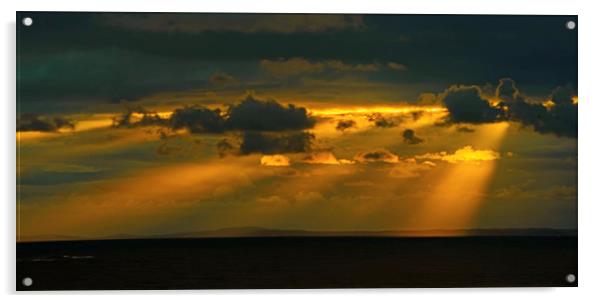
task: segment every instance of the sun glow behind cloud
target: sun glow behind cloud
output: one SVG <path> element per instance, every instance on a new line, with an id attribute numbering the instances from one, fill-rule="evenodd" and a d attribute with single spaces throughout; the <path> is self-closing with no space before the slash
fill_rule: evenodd
<path id="1" fill-rule="evenodd" d="M 337 115 L 370 114 L 374 113 L 391 114 L 405 114 L 415 112 L 426 112 L 433 113 L 446 112 L 446 109 L 442 107 L 418 106 L 403 105 L 401 106 L 359 106 L 337 107 L 315 108 L 309 110 L 312 115 L 326 116 Z"/>
<path id="2" fill-rule="evenodd" d="M 153 155 L 153 148 L 172 139 L 159 137 L 158 127 L 111 128 L 108 117 L 81 117 L 91 126 L 71 132 L 50 133 L 51 138 L 21 142 L 26 149 L 26 164 L 21 168 L 30 173 L 42 169 L 59 173 L 63 166 L 81 173 L 92 173 L 96 171 L 73 165 L 85 159 L 103 159 L 103 154 L 123 154 L 126 158 L 148 148 L 154 162 L 151 167 L 137 166 L 146 160 L 129 162 L 133 165 L 115 175 L 93 181 L 59 185 L 60 193 L 23 204 L 20 235 L 33 236 L 43 233 L 68 234 L 78 233 L 83 236 L 97 237 L 120 233 L 130 233 L 142 235 L 219 228 L 228 222 L 251 226 L 308 229 L 452 229 L 473 228 L 472 221 L 480 206 L 497 166 L 499 148 L 509 126 L 507 122 L 473 125 L 473 132 L 458 132 L 456 128 L 437 125 L 448 113 L 443 109 L 420 107 L 346 107 L 333 104 L 329 107 L 308 108 L 318 123 L 308 130 L 316 136 L 311 152 L 243 156 L 232 155 L 220 160 L 215 145 L 218 140 L 236 134 L 177 134 L 190 142 L 201 141 L 198 159 L 175 155 L 171 163 L 168 157 Z M 402 132 L 410 127 L 425 141 L 414 146 L 403 142 Z M 398 123 L 385 127 L 377 126 L 370 117 L 377 113 Z M 342 119 L 356 121 L 352 128 L 337 130 L 337 124 Z M 34 153 L 37 143 L 47 151 L 42 158 Z M 64 165 L 56 169 L 43 164 L 47 160 Z M 166 120 L 173 112 L 162 109 L 160 116 Z M 317 214 L 337 214 L 335 221 Z M 64 149 L 64 142 L 69 142 L 72 148 Z"/>

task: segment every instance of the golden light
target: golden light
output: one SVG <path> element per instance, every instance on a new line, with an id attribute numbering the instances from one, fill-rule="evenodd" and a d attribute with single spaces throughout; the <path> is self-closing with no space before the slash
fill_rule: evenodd
<path id="1" fill-rule="evenodd" d="M 314 115 L 323 116 L 337 115 L 352 114 L 369 114 L 373 113 L 392 114 L 405 114 L 415 112 L 426 112 L 433 113 L 444 112 L 448 111 L 443 107 L 423 106 L 412 106 L 404 105 L 402 106 L 383 106 L 361 107 L 345 107 L 315 108 L 310 109 L 310 114 Z"/>
<path id="2" fill-rule="evenodd" d="M 420 229 L 464 229 L 469 228 L 473 218 L 484 196 L 497 165 L 498 153 L 488 150 L 476 150 L 468 146 L 458 150 L 453 154 L 434 154 L 441 160 L 449 162 L 447 171 L 436 181 L 432 191 L 420 204 L 418 211 L 411 219 L 411 226 Z M 497 151 L 510 125 L 506 122 L 482 126 L 482 134 L 474 138 L 473 144 Z"/>
<path id="3" fill-rule="evenodd" d="M 281 155 L 265 155 L 261 157 L 260 161 L 261 165 L 268 166 L 290 166 L 290 160 L 287 156 Z"/>
<path id="4" fill-rule="evenodd" d="M 547 100 L 542 103 L 542 104 L 545 108 L 549 110 L 555 106 L 555 103 L 551 100 Z"/>
<path id="5" fill-rule="evenodd" d="M 429 153 L 422 155 L 415 156 L 416 159 L 420 159 L 441 160 L 446 161 L 452 163 L 469 162 L 480 163 L 480 161 L 490 161 L 498 159 L 500 157 L 499 153 L 492 150 L 484 149 L 486 150 L 475 150 L 472 146 L 468 145 L 461 148 L 457 150 L 452 154 L 448 154 L 447 152 L 433 153 Z"/>
<path id="6" fill-rule="evenodd" d="M 146 169 L 105 181 L 85 183 L 67 189 L 64 195 L 49 197 L 44 201 L 32 204 L 19 203 L 17 222 L 19 227 L 18 236 L 28 238 L 46 234 L 88 236 L 106 236 L 112 233 L 134 232 L 143 233 L 147 230 L 187 213 L 194 207 L 198 207 L 208 199 L 215 199 L 227 194 L 238 188 L 251 185 L 253 177 L 260 178 L 273 174 L 258 166 L 256 157 L 240 157 L 235 163 L 231 160 L 221 160 L 203 164 L 193 163 L 176 164 Z"/>

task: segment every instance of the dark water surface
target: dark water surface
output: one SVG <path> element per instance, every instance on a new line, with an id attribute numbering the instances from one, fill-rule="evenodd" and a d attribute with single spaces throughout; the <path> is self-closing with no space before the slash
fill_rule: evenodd
<path id="1" fill-rule="evenodd" d="M 577 276 L 577 237 L 504 237 L 417 238 L 367 237 L 294 237 L 110 240 L 25 243 L 17 243 L 17 290 L 154 289 L 292 288 L 354 288 L 443 287 L 576 286 L 577 282 L 569 283 L 564 279 L 569 272 Z M 27 288 L 20 283 L 25 276 L 33 278 L 33 285 Z"/>

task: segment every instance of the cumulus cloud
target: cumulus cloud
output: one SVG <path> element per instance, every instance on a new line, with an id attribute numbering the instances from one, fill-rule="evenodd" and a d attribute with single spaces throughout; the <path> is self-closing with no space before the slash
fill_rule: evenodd
<path id="1" fill-rule="evenodd" d="M 459 123 L 484 123 L 497 121 L 501 111 L 500 109 L 492 107 L 488 101 L 482 96 L 481 89 L 477 86 L 452 86 L 445 91 L 442 98 L 442 101 L 449 113 L 449 118 L 450 122 Z"/>
<path id="2" fill-rule="evenodd" d="M 359 163 L 399 163 L 399 157 L 388 150 L 382 149 L 372 151 L 359 153 L 353 159 Z"/>
<path id="3" fill-rule="evenodd" d="M 576 95 L 571 85 L 556 87 L 549 97 L 549 100 L 545 103 L 536 103 L 528 102 L 525 97 L 521 94 L 515 82 L 510 78 L 501 79 L 496 90 L 496 97 L 501 100 L 499 106 L 505 110 L 507 119 L 513 121 L 519 122 L 524 125 L 533 127 L 534 130 L 540 133 L 551 133 L 558 136 L 571 137 L 577 137 L 577 104 L 572 101 Z"/>
<path id="4" fill-rule="evenodd" d="M 302 107 L 297 107 L 291 104 L 284 106 L 275 101 L 271 100 L 264 101 L 256 99 L 252 96 L 248 96 L 241 102 L 231 106 L 228 110 L 226 125 L 229 129 L 251 131 L 275 131 L 300 130 L 313 127 L 316 123 L 315 119 L 311 117 L 306 109 Z"/>
<path id="5" fill-rule="evenodd" d="M 348 164 L 352 164 L 353 161 L 345 159 L 338 159 L 332 152 L 326 151 L 321 151 L 319 152 L 315 152 L 310 154 L 303 158 L 302 162 L 312 164 L 324 164 L 333 165 Z"/>
<path id="6" fill-rule="evenodd" d="M 296 153 L 308 152 L 311 148 L 311 141 L 315 138 L 313 134 L 306 132 L 278 133 L 267 133 L 248 131 L 243 133 L 242 138 L 242 142 L 240 146 L 240 153 L 244 155 L 254 153 L 271 154 Z"/>
<path id="7" fill-rule="evenodd" d="M 226 130 L 223 115 L 219 109 L 212 110 L 204 107 L 197 106 L 193 107 L 186 107 L 177 109 L 172 113 L 169 123 L 172 129 L 176 130 L 179 129 L 186 129 L 193 133 L 220 133 Z"/>
<path id="8" fill-rule="evenodd" d="M 517 87 L 515 81 L 509 78 L 504 78 L 499 80 L 499 83 L 495 90 L 495 96 L 502 100 L 506 102 L 511 102 L 519 96 L 519 92 Z"/>
<path id="9" fill-rule="evenodd" d="M 383 128 L 391 128 L 395 127 L 399 125 L 400 121 L 390 118 L 388 118 L 379 113 L 375 113 L 367 115 L 368 121 L 373 122 L 376 127 Z"/>
<path id="10" fill-rule="evenodd" d="M 339 120 L 336 127 L 336 130 L 341 131 L 343 131 L 349 128 L 351 128 L 355 127 L 357 123 L 353 120 Z"/>
<path id="11" fill-rule="evenodd" d="M 22 114 L 17 120 L 17 131 L 32 131 L 51 132 L 55 132 L 65 128 L 70 129 L 75 129 L 75 124 L 70 120 L 66 118 L 62 117 L 45 117 L 34 114 Z"/>
<path id="12" fill-rule="evenodd" d="M 126 106 L 124 112 L 116 117 L 113 118 L 113 127 L 121 128 L 126 127 L 131 127 L 148 126 L 157 125 L 164 126 L 167 124 L 167 120 L 160 117 L 156 112 L 150 111 L 145 108 L 141 106 Z"/>
<path id="13" fill-rule="evenodd" d="M 417 137 L 413 129 L 407 129 L 403 131 L 402 135 L 405 143 L 410 144 L 419 144 L 423 142 L 424 140 L 421 138 Z"/>
<path id="14" fill-rule="evenodd" d="M 188 106 L 176 109 L 169 118 L 162 118 L 155 112 L 150 111 L 140 106 L 126 108 L 125 112 L 114 118 L 113 126 L 118 127 L 155 126 L 165 126 L 174 130 L 186 129 L 192 133 L 221 133 L 225 131 L 281 131 L 300 130 L 313 127 L 316 122 L 309 114 L 305 108 L 292 105 L 284 106 L 273 100 L 258 100 L 251 96 L 247 96 L 244 100 L 239 103 L 230 106 L 227 111 L 223 112 L 219 109 L 211 109 L 201 106 Z"/>
<path id="15" fill-rule="evenodd" d="M 261 157 L 260 161 L 261 165 L 268 166 L 290 166 L 290 160 L 287 156 L 283 155 L 275 154 L 277 155 L 265 155 Z"/>
<path id="16" fill-rule="evenodd" d="M 450 154 L 448 152 L 444 151 L 437 153 L 429 153 L 421 155 L 414 156 L 415 159 L 431 160 L 435 160 L 444 161 L 451 163 L 472 162 L 491 161 L 496 160 L 500 158 L 500 154 L 497 152 L 489 149 L 479 150 L 475 149 L 471 146 L 465 146 L 455 151 L 454 153 Z"/>
<path id="17" fill-rule="evenodd" d="M 416 103 L 422 105 L 439 105 L 441 102 L 441 98 L 439 95 L 432 93 L 421 93 L 418 97 L 418 98 Z"/>
<path id="18" fill-rule="evenodd" d="M 483 123 L 501 121 L 513 121 L 518 122 L 525 126 L 532 127 L 536 132 L 553 134 L 563 137 L 577 137 L 577 103 L 575 102 L 576 94 L 573 88 L 569 85 L 556 88 L 545 103 L 537 102 L 529 102 L 525 96 L 519 90 L 514 80 L 506 78 L 500 80 L 492 97 L 499 102 L 493 105 L 487 100 L 479 86 L 452 86 L 443 93 L 442 102 L 448 110 L 449 114 L 448 123 Z"/>

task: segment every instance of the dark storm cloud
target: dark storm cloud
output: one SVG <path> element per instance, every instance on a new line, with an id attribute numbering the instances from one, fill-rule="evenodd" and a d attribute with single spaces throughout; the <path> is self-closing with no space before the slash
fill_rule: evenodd
<path id="1" fill-rule="evenodd" d="M 404 140 L 405 143 L 410 144 L 419 144 L 423 142 L 424 141 L 423 139 L 418 137 L 412 129 L 407 129 L 403 131 L 402 136 Z"/>
<path id="2" fill-rule="evenodd" d="M 341 131 L 343 131 L 349 128 L 355 127 L 356 126 L 356 122 L 353 120 L 340 120 L 337 122 L 336 129 L 336 130 Z"/>
<path id="3" fill-rule="evenodd" d="M 278 133 L 264 133 L 251 131 L 243 132 L 242 138 L 242 142 L 240 146 L 240 153 L 244 155 L 255 153 L 269 154 L 292 153 L 299 153 L 311 151 L 311 143 L 314 138 L 313 134 L 306 132 Z"/>
<path id="4" fill-rule="evenodd" d="M 17 131 L 33 131 L 50 132 L 54 132 L 64 128 L 75 129 L 75 124 L 71 121 L 65 118 L 61 117 L 44 117 L 34 114 L 22 114 L 17 120 Z"/>
<path id="5" fill-rule="evenodd" d="M 501 112 L 500 110 L 491 106 L 487 100 L 482 97 L 480 88 L 477 86 L 452 86 L 446 90 L 443 96 L 442 101 L 449 113 L 449 121 L 456 123 L 483 123 L 496 121 Z"/>
<path id="6" fill-rule="evenodd" d="M 377 150 L 359 153 L 353 159 L 360 163 L 399 163 L 399 157 L 388 150 L 381 149 Z"/>
<path id="7" fill-rule="evenodd" d="M 175 109 L 170 118 L 162 118 L 155 112 L 150 111 L 141 106 L 127 106 L 125 112 L 115 118 L 113 125 L 117 127 L 158 126 L 165 126 L 175 130 L 186 129 L 192 133 L 221 133 L 225 131 L 258 131 L 273 132 L 303 130 L 313 127 L 316 122 L 304 107 L 297 107 L 291 104 L 284 106 L 273 100 L 258 100 L 251 96 L 247 96 L 244 100 L 239 103 L 229 106 L 225 113 L 218 109 L 211 109 L 201 106 L 191 106 Z"/>
<path id="8" fill-rule="evenodd" d="M 117 128 L 126 127 L 130 128 L 132 127 L 155 126 L 167 126 L 167 120 L 160 117 L 156 112 L 150 111 L 141 106 L 127 106 L 124 112 L 118 116 L 113 118 L 113 127 L 119 127 Z"/>
<path id="9" fill-rule="evenodd" d="M 514 80 L 507 78 L 500 80 L 495 92 L 495 96 L 500 102 L 494 106 L 483 97 L 481 90 L 478 86 L 453 86 L 444 93 L 442 100 L 449 112 L 448 123 L 470 123 L 474 124 L 501 121 L 513 121 L 518 122 L 527 127 L 531 127 L 536 131 L 543 134 L 550 133 L 562 137 L 577 137 L 577 104 L 573 102 L 573 97 L 577 95 L 571 85 L 555 88 L 549 98 L 554 104 L 546 108 L 543 103 L 529 101 L 519 90 Z"/>
<path id="10" fill-rule="evenodd" d="M 498 105 L 503 108 L 507 108 L 505 115 L 508 120 L 519 122 L 526 126 L 531 126 L 535 131 L 546 134 L 551 133 L 561 137 L 577 137 L 577 104 L 573 104 L 573 97 L 577 95 L 571 85 L 562 86 L 554 89 L 549 98 L 554 104 L 547 108 L 541 103 L 528 102 L 518 89 L 514 80 L 506 78 L 501 80 L 496 90 L 496 96 L 503 101 Z"/>
<path id="11" fill-rule="evenodd" d="M 197 106 L 195 107 L 187 107 L 176 109 L 172 114 L 170 120 L 170 127 L 175 130 L 180 129 L 187 129 L 192 133 L 220 133 L 226 130 L 226 122 L 219 109 L 212 110 L 204 107 Z"/>
<path id="12" fill-rule="evenodd" d="M 378 113 L 374 113 L 376 114 L 371 114 L 367 116 L 368 120 L 374 123 L 375 126 L 381 128 L 390 128 L 398 126 L 400 122 L 394 119 L 385 117 L 382 114 Z"/>
<path id="13" fill-rule="evenodd" d="M 499 83 L 495 90 L 495 95 L 500 99 L 507 102 L 511 101 L 515 99 L 519 96 L 519 92 L 517 87 L 515 81 L 509 78 L 504 78 L 499 80 Z"/>
<path id="14" fill-rule="evenodd" d="M 314 126 L 316 122 L 308 113 L 306 109 L 302 107 L 297 107 L 291 104 L 284 106 L 272 100 L 263 101 L 258 100 L 251 96 L 247 96 L 243 101 L 238 104 L 231 106 L 228 111 L 228 117 L 226 122 L 227 128 L 238 130 L 271 131 L 300 130 L 310 128 Z"/>
<path id="15" fill-rule="evenodd" d="M 409 84 L 426 83 L 436 91 L 455 83 L 486 83 L 509 74 L 531 94 L 540 95 L 549 92 L 553 87 L 566 83 L 577 85 L 577 30 L 565 30 L 566 19 L 578 20 L 576 16 L 495 16 L 361 15 L 215 14 L 160 14 L 52 13 L 18 12 L 17 19 L 30 15 L 37 25 L 29 27 L 17 26 L 19 71 L 18 78 L 18 94 L 24 111 L 77 110 L 74 106 L 62 107 L 54 105 L 68 99 L 78 103 L 130 100 L 158 92 L 204 88 L 212 74 L 220 70 L 241 79 L 241 75 L 255 76 L 261 60 L 276 60 L 280 58 L 304 58 L 312 62 L 338 61 L 353 66 L 368 62 L 378 62 L 392 68 L 387 62 L 407 63 L 407 71 L 398 72 L 387 69 L 369 76 L 372 81 Z M 420 91 L 409 89 L 407 100 L 415 99 Z"/>

